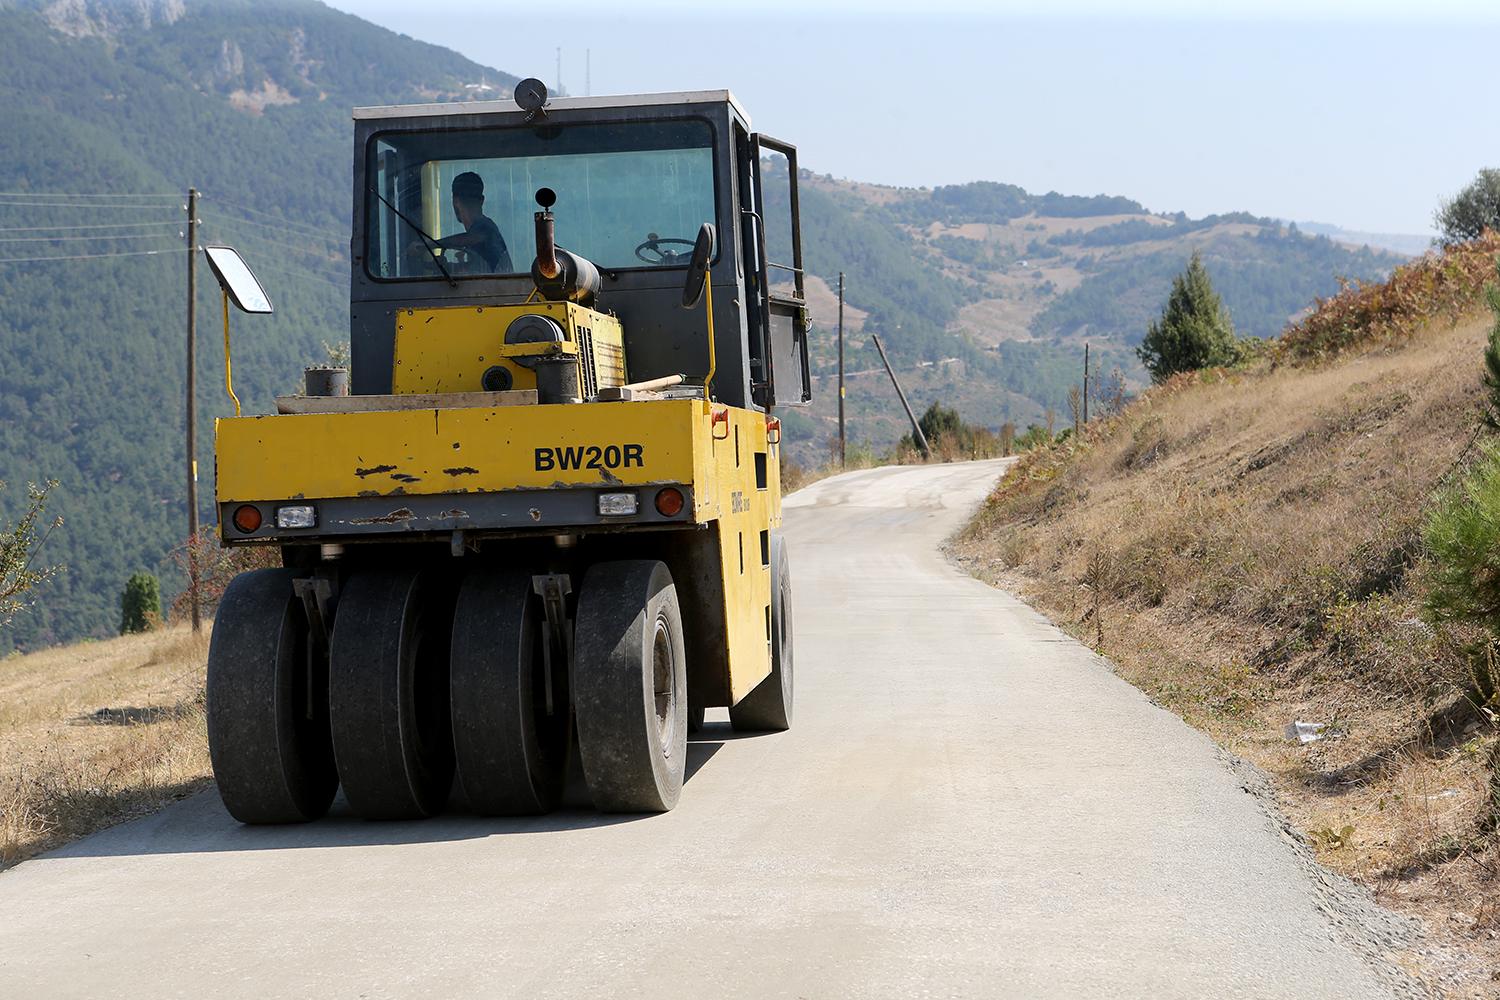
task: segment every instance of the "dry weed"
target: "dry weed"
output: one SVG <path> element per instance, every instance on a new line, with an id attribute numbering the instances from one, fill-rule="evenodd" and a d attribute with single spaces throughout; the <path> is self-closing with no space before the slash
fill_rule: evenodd
<path id="1" fill-rule="evenodd" d="M 154 632 L 74 645 L 0 659 L 0 870 L 68 841 L 149 812 L 201 790 L 212 782 L 204 726 L 203 684 L 209 634 L 178 626 Z"/>

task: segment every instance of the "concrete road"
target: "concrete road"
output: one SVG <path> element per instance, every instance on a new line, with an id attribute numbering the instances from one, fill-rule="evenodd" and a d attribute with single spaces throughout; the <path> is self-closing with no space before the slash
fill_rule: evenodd
<path id="1" fill-rule="evenodd" d="M 1309 864 L 1262 806 L 1255 777 L 1223 760 L 1212 744 L 1114 677 L 1103 662 L 1014 599 L 955 571 L 936 550 L 1003 470 L 1001 462 L 854 472 L 790 497 L 785 518 L 796 588 L 797 724 L 788 734 L 736 737 L 725 724 L 709 725 L 691 749 L 691 777 L 676 811 L 647 819 L 604 817 L 577 806 L 542 819 L 499 822 L 456 813 L 423 823 L 363 824 L 338 807 L 330 820 L 298 828 L 241 828 L 210 792 L 161 814 L 96 836 L 0 875 L 0 997 L 678 997 L 1373 998 L 1408 995 L 1403 982 L 1379 959 L 1410 927 Z"/>

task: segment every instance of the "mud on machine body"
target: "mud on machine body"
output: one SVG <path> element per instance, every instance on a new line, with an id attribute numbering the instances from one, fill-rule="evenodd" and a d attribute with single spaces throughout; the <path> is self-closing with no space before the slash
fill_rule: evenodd
<path id="1" fill-rule="evenodd" d="M 352 394 L 280 397 L 276 414 L 221 419 L 216 426 L 216 495 L 223 544 L 280 546 L 283 567 L 240 574 L 226 591 L 216 619 L 208 670 L 209 742 L 221 796 L 234 817 L 250 824 L 308 821 L 325 814 L 340 784 L 353 811 L 369 819 L 420 818 L 442 810 L 455 780 L 481 815 L 543 813 L 558 806 L 574 752 L 597 808 L 621 813 L 671 810 L 683 786 L 687 734 L 708 707 L 727 707 L 737 729 L 786 729 L 792 721 L 792 638 L 788 557 L 780 536 L 779 407 L 810 401 L 794 148 L 755 133 L 728 91 L 550 101 L 539 81 L 523 82 L 515 101 L 356 109 L 351 292 Z"/>

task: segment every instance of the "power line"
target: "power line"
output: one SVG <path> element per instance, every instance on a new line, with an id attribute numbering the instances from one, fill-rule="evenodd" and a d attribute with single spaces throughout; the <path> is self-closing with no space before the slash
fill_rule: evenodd
<path id="1" fill-rule="evenodd" d="M 138 233 L 131 234 L 92 236 L 48 237 L 14 238 L 0 238 L 0 243 L 39 242 L 92 241 L 150 238 L 176 238 L 172 233 Z"/>
<path id="2" fill-rule="evenodd" d="M 261 235 L 250 233 L 234 234 L 232 227 L 226 227 L 231 235 L 238 235 L 246 239 L 254 240 L 267 244 L 310 256 L 320 260 L 325 260 L 331 263 L 335 263 L 335 258 L 329 257 L 323 252 L 305 247 L 282 243 Z"/>
<path id="3" fill-rule="evenodd" d="M 79 197 L 102 198 L 165 198 L 180 200 L 181 195 L 176 193 L 144 194 L 106 193 L 108 192 L 91 193 L 33 192 L 0 192 L 0 197 Z"/>
<path id="4" fill-rule="evenodd" d="M 19 262 L 55 261 L 87 259 L 99 259 L 117 257 L 128 257 L 146 255 L 168 254 L 187 251 L 187 247 L 169 249 L 145 251 L 136 251 L 106 254 L 98 254 L 63 256 L 51 256 L 27 258 L 0 258 L 0 263 Z"/>
<path id="5" fill-rule="evenodd" d="M 295 271 L 264 263 L 260 254 L 248 253 L 244 255 L 256 260 L 256 270 L 269 270 L 297 277 L 307 278 L 327 284 L 335 289 L 342 290 L 345 286 L 343 282 L 337 281 L 330 277 L 324 277 L 325 272 L 313 270 Z"/>
<path id="6" fill-rule="evenodd" d="M 162 205 L 119 205 L 97 204 L 35 202 L 12 202 L 0 201 L 0 206 L 17 207 L 54 207 L 119 210 L 136 210 L 161 211 L 170 207 Z"/>
<path id="7" fill-rule="evenodd" d="M 220 218 L 228 220 L 229 224 L 254 226 L 297 237 L 321 239 L 341 244 L 343 238 L 325 235 L 320 235 L 326 231 L 318 230 L 319 235 L 293 230 L 245 219 L 239 219 L 232 216 L 225 216 Z"/>
<path id="8" fill-rule="evenodd" d="M 309 224 L 297 222 L 283 217 L 228 201 L 219 196 L 203 195 L 202 197 L 208 200 L 213 200 L 237 209 L 287 224 L 308 228 L 334 239 L 342 239 L 344 235 Z"/>
<path id="9" fill-rule="evenodd" d="M 155 226 L 181 225 L 181 223 L 168 221 L 166 222 L 152 222 L 65 226 L 2 227 L 0 227 L 0 232 L 41 231 L 90 230 Z"/>

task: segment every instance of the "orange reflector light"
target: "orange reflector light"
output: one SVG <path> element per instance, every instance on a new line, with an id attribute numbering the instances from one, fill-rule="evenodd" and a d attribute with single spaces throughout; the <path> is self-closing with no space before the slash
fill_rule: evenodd
<path id="1" fill-rule="evenodd" d="M 655 506 L 659 513 L 667 517 L 672 517 L 681 513 L 684 507 L 684 498 L 680 490 L 672 487 L 666 487 L 658 492 L 655 499 Z"/>
<path id="2" fill-rule="evenodd" d="M 262 525 L 262 515 L 259 509 L 254 505 L 246 504 L 237 508 L 233 516 L 233 522 L 240 531 L 247 534 L 255 532 Z"/>

